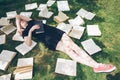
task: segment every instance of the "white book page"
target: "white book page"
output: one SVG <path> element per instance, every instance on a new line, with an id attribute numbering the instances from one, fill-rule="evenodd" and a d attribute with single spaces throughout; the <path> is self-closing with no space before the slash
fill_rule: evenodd
<path id="1" fill-rule="evenodd" d="M 37 8 L 37 3 L 32 3 L 30 4 L 26 4 L 25 6 L 25 10 L 31 10 Z"/>
<path id="2" fill-rule="evenodd" d="M 8 66 L 8 65 L 15 56 L 16 54 L 16 52 L 6 50 L 2 50 L 1 54 L 0 55 L 0 68 L 1 70 L 5 70 Z"/>
<path id="3" fill-rule="evenodd" d="M 0 35 L 0 44 L 5 44 L 6 42 L 6 35 L 4 34 L 5 35 Z"/>
<path id="4" fill-rule="evenodd" d="M 68 34 L 72 28 L 73 27 L 69 24 L 61 23 L 59 23 L 57 27 L 59 29 L 67 33 Z"/>
<path id="5" fill-rule="evenodd" d="M 8 74 L 0 76 L 0 80 L 11 80 L 11 74 Z"/>
<path id="6" fill-rule="evenodd" d="M 76 14 L 82 17 L 82 18 L 86 18 L 85 17 L 88 13 L 88 11 L 82 8 L 76 13 Z"/>
<path id="7" fill-rule="evenodd" d="M 43 9 L 47 8 L 47 4 L 40 4 L 38 8 L 36 9 L 39 10 L 45 10 Z"/>
<path id="8" fill-rule="evenodd" d="M 98 25 L 87 25 L 87 30 L 88 36 L 101 36 L 101 32 Z"/>
<path id="9" fill-rule="evenodd" d="M 57 61 L 55 71 L 57 73 L 71 76 L 76 76 L 76 62 L 71 60 L 61 59 L 63 58 L 58 58 Z"/>
<path id="10" fill-rule="evenodd" d="M 91 20 L 93 19 L 96 14 L 89 12 L 88 13 L 85 17 L 86 19 Z"/>
<path id="11" fill-rule="evenodd" d="M 6 13 L 8 19 L 11 19 L 16 17 L 17 13 L 16 11 L 11 11 Z"/>
<path id="12" fill-rule="evenodd" d="M 23 43 L 17 46 L 15 49 L 23 55 L 24 55 L 33 49 L 37 44 L 35 41 L 32 41 L 32 45 L 30 46 L 26 45 L 26 43 Z"/>
<path id="13" fill-rule="evenodd" d="M 1 18 L 0 21 L 0 25 L 4 26 L 5 25 L 10 25 L 9 20 L 6 19 L 8 18 Z"/>
<path id="14" fill-rule="evenodd" d="M 55 0 L 48 0 L 47 2 L 47 6 L 49 6 L 49 7 L 53 5 L 55 2 Z"/>
<path id="15" fill-rule="evenodd" d="M 74 26 L 72 30 L 69 34 L 69 36 L 74 37 L 72 38 L 80 39 L 82 37 L 85 27 L 78 26 Z"/>
<path id="16" fill-rule="evenodd" d="M 67 0 L 65 1 L 57 1 L 58 12 L 59 11 L 69 11 L 70 9 L 68 3 L 68 1 Z"/>
<path id="17" fill-rule="evenodd" d="M 31 17 L 32 13 L 33 12 L 22 12 L 19 14 L 27 17 Z"/>
<path id="18" fill-rule="evenodd" d="M 102 50 L 101 49 L 101 48 L 95 44 L 95 42 L 91 39 L 87 39 L 89 40 L 86 40 L 82 42 L 81 43 L 84 49 L 91 55 L 96 53 Z"/>
<path id="19" fill-rule="evenodd" d="M 23 37 L 18 33 L 17 33 L 13 35 L 12 40 L 19 41 L 24 41 Z"/>

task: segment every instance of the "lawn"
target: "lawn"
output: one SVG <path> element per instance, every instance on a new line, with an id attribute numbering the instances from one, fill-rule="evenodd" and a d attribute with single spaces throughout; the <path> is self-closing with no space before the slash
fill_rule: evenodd
<path id="1" fill-rule="evenodd" d="M 68 76 L 55 73 L 55 66 L 57 58 L 61 58 L 70 59 L 68 56 L 61 52 L 57 51 L 52 51 L 47 49 L 44 45 L 44 44 L 39 42 L 35 48 L 24 56 L 22 56 L 19 52 L 13 60 L 6 71 L 0 71 L 0 75 L 6 74 L 14 71 L 18 58 L 20 58 L 34 57 L 34 58 L 33 79 L 30 80 L 109 80 L 105 77 L 112 74 L 113 78 L 109 79 L 112 80 L 120 80 L 120 51 L 119 53 L 120 47 L 120 24 L 120 1 L 118 0 L 68 0 L 70 8 L 70 11 L 65 12 L 70 18 L 74 18 L 76 16 L 76 12 L 81 8 L 83 8 L 96 14 L 95 18 L 93 20 L 89 21 L 90 20 L 85 20 L 85 22 L 86 22 L 84 26 L 85 28 L 87 24 L 98 24 L 100 29 L 102 33 L 102 36 L 100 37 L 91 37 L 87 36 L 86 29 L 84 33 L 84 34 L 80 40 L 72 38 L 74 42 L 78 44 L 81 48 L 82 47 L 80 43 L 82 41 L 92 38 L 96 43 L 98 45 L 102 48 L 102 51 L 91 56 L 94 59 L 99 62 L 106 63 L 110 63 L 114 64 L 117 68 L 116 70 L 110 73 L 94 73 L 90 67 L 77 63 L 77 76 L 75 77 Z M 6 16 L 6 12 L 16 10 L 19 14 L 21 11 L 25 11 L 24 9 L 24 5 L 28 3 L 37 2 L 38 4 L 47 2 L 47 0 L 14 0 L 16 1 L 10 0 L 5 0 L 4 2 L 1 0 L 0 1 L 0 17 Z M 15 47 L 21 43 L 22 42 L 12 41 L 11 39 L 15 32 L 14 32 L 7 36 L 7 40 L 6 44 L 2 45 L 0 45 L 0 52 L 5 49 L 15 51 Z M 56 27 L 57 23 L 53 21 L 53 16 L 57 15 L 58 10 L 57 9 L 57 4 L 55 3 L 48 9 L 54 12 L 54 14 L 50 19 L 46 19 L 48 24 L 53 26 Z M 36 19 L 40 19 L 40 17 L 38 17 L 38 11 L 34 10 L 31 10 L 34 12 L 32 16 L 32 18 Z M 14 19 L 10 21 L 14 23 Z M 119 79 L 117 78 L 115 77 L 119 77 Z M 46 18 L 41 18 L 44 19 Z"/>

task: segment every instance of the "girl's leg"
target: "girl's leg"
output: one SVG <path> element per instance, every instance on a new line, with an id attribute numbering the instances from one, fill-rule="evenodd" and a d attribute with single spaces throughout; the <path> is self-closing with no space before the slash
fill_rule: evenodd
<path id="1" fill-rule="evenodd" d="M 91 58 L 88 54 L 77 46 L 65 33 L 62 37 L 61 41 L 59 42 L 56 48 L 56 50 L 57 50 L 61 51 L 65 53 L 74 60 L 80 63 L 87 65 L 91 67 L 98 67 L 99 63 L 98 63 Z"/>

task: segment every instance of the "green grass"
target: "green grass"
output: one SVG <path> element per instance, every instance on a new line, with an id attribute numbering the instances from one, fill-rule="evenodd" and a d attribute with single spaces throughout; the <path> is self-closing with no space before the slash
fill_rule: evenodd
<path id="1" fill-rule="evenodd" d="M 67 59 L 71 59 L 68 56 L 61 52 L 57 51 L 52 51 L 47 49 L 42 43 L 38 43 L 38 44 L 34 49 L 24 56 L 23 56 L 19 53 L 17 53 L 16 57 L 15 57 L 10 65 L 6 71 L 0 71 L 0 75 L 8 73 L 13 72 L 16 66 L 16 65 L 18 58 L 29 57 L 33 56 L 34 58 L 34 68 L 33 79 L 31 80 L 107 80 L 106 77 L 108 74 L 112 74 L 113 76 L 118 73 L 119 75 L 120 73 L 120 51 L 119 53 L 120 47 L 119 48 L 120 42 L 120 28 L 119 24 L 120 20 L 120 1 L 118 0 L 68 0 L 69 2 L 70 7 L 71 11 L 70 12 L 66 12 L 70 18 L 74 18 L 76 15 L 75 13 L 81 8 L 83 8 L 89 11 L 96 13 L 96 14 L 95 18 L 91 21 L 85 20 L 86 24 L 83 26 L 85 26 L 88 24 L 98 24 L 102 32 L 102 36 L 100 37 L 88 37 L 86 31 L 85 32 L 83 36 L 80 40 L 77 40 L 72 38 L 76 44 L 77 43 L 81 48 L 81 46 L 80 42 L 87 39 L 92 38 L 95 40 L 96 44 L 98 44 L 102 49 L 102 51 L 98 53 L 91 56 L 94 59 L 99 62 L 106 63 L 110 63 L 114 64 L 117 68 L 114 72 L 108 73 L 94 73 L 90 67 L 77 63 L 77 75 L 76 77 L 72 77 L 55 73 L 55 67 L 56 61 L 58 57 Z M 22 0 L 24 1 L 19 0 L 15 0 L 15 2 L 9 2 L 12 4 L 10 4 L 6 2 L 0 2 L 0 17 L 5 16 L 6 16 L 6 12 L 13 10 L 17 10 L 18 13 L 22 11 L 24 11 L 24 5 L 27 3 L 38 2 L 38 4 L 47 2 L 47 0 Z M 11 39 L 15 32 L 13 32 L 13 33 L 8 36 L 7 35 L 7 40 L 6 44 L 2 45 L 0 45 L 0 51 L 2 51 L 4 49 L 15 51 L 15 49 L 14 48 L 22 42 L 15 42 L 11 40 Z M 49 19 L 47 19 L 47 24 L 52 25 L 55 27 L 57 25 L 53 20 L 53 16 Z M 57 15 L 57 11 L 56 2 L 49 10 L 53 11 L 56 13 L 53 15 Z M 31 10 L 35 12 L 33 13 L 32 18 L 37 19 L 41 19 L 37 16 L 38 14 L 38 12 L 34 10 Z M 118 80 L 116 79 L 111 79 L 114 80 Z"/>

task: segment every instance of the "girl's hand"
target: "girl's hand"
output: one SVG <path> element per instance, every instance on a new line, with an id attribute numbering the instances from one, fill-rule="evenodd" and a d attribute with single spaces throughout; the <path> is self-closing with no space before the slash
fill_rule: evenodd
<path id="1" fill-rule="evenodd" d="M 35 29 L 39 29 L 41 27 L 39 25 L 34 25 L 30 30 L 32 33 Z"/>
<path id="2" fill-rule="evenodd" d="M 22 35 L 22 30 L 17 30 L 17 33 L 20 35 Z"/>

